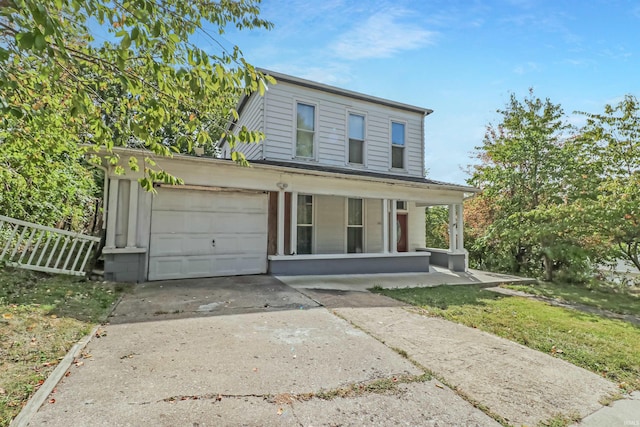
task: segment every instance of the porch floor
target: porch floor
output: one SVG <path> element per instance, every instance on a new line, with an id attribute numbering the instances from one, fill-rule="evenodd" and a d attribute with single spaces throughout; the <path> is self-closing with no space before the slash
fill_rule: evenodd
<path id="1" fill-rule="evenodd" d="M 459 285 L 478 284 L 493 286 L 508 282 L 527 283 L 536 283 L 535 279 L 513 276 L 470 269 L 466 272 L 453 272 L 445 268 L 431 265 L 429 273 L 412 273 L 345 275 L 275 276 L 282 282 L 294 288 L 301 289 L 327 289 L 347 291 L 364 291 L 376 286 L 388 288 L 431 287 L 441 285 Z"/>

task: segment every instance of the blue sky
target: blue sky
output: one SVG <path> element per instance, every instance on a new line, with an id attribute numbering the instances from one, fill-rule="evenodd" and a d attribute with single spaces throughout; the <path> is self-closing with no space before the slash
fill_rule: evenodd
<path id="1" fill-rule="evenodd" d="M 225 46 L 239 45 L 249 63 L 257 66 L 380 97 L 433 109 L 434 113 L 426 118 L 426 164 L 431 178 L 463 184 L 467 176 L 463 169 L 475 160 L 471 157 L 475 147 L 481 144 L 486 124 L 500 120 L 496 110 L 504 107 L 512 92 L 522 99 L 532 87 L 536 96 L 561 104 L 570 122 L 579 125 L 584 120 L 573 111 L 601 112 L 606 103 L 617 103 L 627 92 L 640 97 L 640 2 L 608 0 L 555 1 L 517 0 L 471 1 L 341 0 L 262 0 L 262 17 L 276 24 L 272 31 L 237 31 L 230 29 L 220 39 Z"/>

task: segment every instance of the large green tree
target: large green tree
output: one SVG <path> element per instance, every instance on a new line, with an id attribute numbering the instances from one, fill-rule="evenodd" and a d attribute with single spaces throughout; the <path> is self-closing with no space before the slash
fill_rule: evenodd
<path id="1" fill-rule="evenodd" d="M 194 145 L 205 146 L 209 152 L 220 137 L 226 137 L 231 143 L 258 142 L 263 136 L 245 128 L 236 135 L 224 135 L 229 117 L 237 116 L 234 107 L 239 96 L 264 89 L 268 79 L 245 61 L 238 47 L 224 48 L 217 38 L 229 25 L 240 29 L 271 28 L 271 24 L 259 17 L 259 0 L 184 1 L 179 0 L 0 0 L 0 148 L 6 160 L 0 163 L 0 175 L 7 177 L 0 208 L 5 213 L 13 200 L 31 198 L 35 204 L 19 216 L 38 219 L 37 200 L 58 204 L 71 203 L 87 194 L 77 182 L 87 179 L 77 166 L 85 144 L 109 151 L 116 145 L 136 146 L 148 153 L 142 166 L 130 159 L 129 166 L 135 170 L 143 168 L 142 186 L 150 190 L 154 181 L 177 183 L 179 179 L 164 172 L 156 160 L 175 152 L 190 152 Z M 60 198 L 52 197 L 50 186 L 34 184 L 39 176 L 46 177 L 59 188 L 66 180 L 68 186 L 59 190 L 68 195 Z M 68 209 L 62 206 L 58 211 L 63 216 Z M 235 160 L 243 162 L 242 155 L 237 152 Z M 43 214 L 50 223 L 52 215 Z"/>
<path id="2" fill-rule="evenodd" d="M 583 223 L 576 205 L 572 203 L 574 191 L 565 178 L 575 167 L 571 150 L 565 143 L 569 126 L 564 119 L 563 108 L 547 99 L 542 101 L 531 92 L 522 101 L 512 95 L 505 109 L 497 111 L 502 116 L 498 125 L 489 124 L 482 146 L 477 147 L 480 163 L 474 167 L 469 183 L 483 190 L 475 204 L 491 206 L 489 224 L 484 233 L 474 238 L 472 252 L 484 254 L 483 267 L 528 274 L 539 274 L 551 281 L 554 272 L 585 262 L 589 254 L 581 243 Z"/>
<path id="3" fill-rule="evenodd" d="M 585 168 L 581 176 L 585 178 L 582 193 L 586 196 L 585 204 L 594 233 L 603 243 L 601 250 L 606 251 L 608 246 L 611 250 L 612 257 L 626 259 L 640 269 L 640 105 L 637 98 L 628 94 L 616 105 L 606 105 L 602 114 L 583 113 L 588 119 L 575 143 L 583 153 Z"/>

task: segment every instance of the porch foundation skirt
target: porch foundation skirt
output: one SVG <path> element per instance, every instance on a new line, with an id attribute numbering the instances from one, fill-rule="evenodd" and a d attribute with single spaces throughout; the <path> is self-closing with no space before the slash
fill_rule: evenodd
<path id="1" fill-rule="evenodd" d="M 269 256 L 269 273 L 273 275 L 289 276 L 302 275 L 366 274 L 424 272 L 429 272 L 429 252 L 406 252 L 394 254 L 330 254 L 308 255 L 276 256 Z"/>

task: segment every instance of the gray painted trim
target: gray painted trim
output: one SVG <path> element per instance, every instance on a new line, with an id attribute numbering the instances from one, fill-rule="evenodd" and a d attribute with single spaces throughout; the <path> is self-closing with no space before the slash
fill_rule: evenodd
<path id="1" fill-rule="evenodd" d="M 453 253 L 443 249 L 442 250 L 430 248 L 418 248 L 417 251 L 429 251 L 431 255 L 430 258 L 431 264 L 437 266 L 446 268 L 454 272 L 466 272 L 467 268 L 466 269 L 467 253 Z"/>
<path id="2" fill-rule="evenodd" d="M 146 253 L 104 253 L 104 278 L 109 281 L 141 283 L 145 281 L 146 277 Z"/>
<path id="3" fill-rule="evenodd" d="M 273 275 L 285 276 L 306 275 L 356 274 L 400 273 L 417 272 L 429 272 L 429 254 L 425 252 L 424 256 L 414 256 L 408 257 L 401 254 L 395 256 L 390 254 L 384 257 L 331 258 L 306 259 L 270 259 L 269 264 L 269 273 Z"/>

